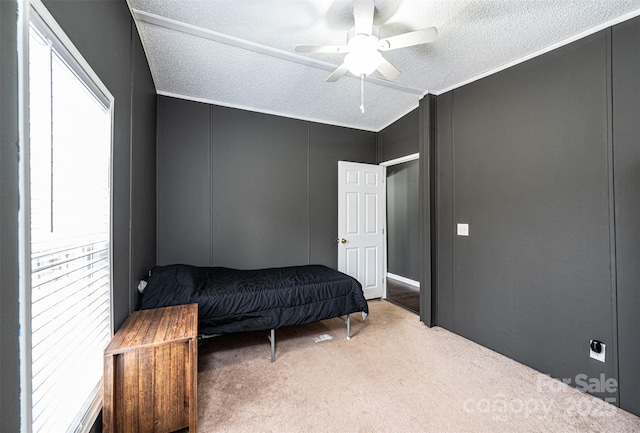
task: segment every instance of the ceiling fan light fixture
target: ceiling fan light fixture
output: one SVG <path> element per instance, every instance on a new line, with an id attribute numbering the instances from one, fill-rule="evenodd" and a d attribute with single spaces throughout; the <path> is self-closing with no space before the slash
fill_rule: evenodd
<path id="1" fill-rule="evenodd" d="M 345 56 L 344 62 L 349 71 L 354 75 L 358 77 L 362 75 L 366 76 L 372 74 L 377 68 L 380 63 L 382 57 L 380 53 L 376 51 L 374 52 L 354 52 L 352 51 Z"/>
<path id="2" fill-rule="evenodd" d="M 344 57 L 344 62 L 349 71 L 356 76 L 369 75 L 375 71 L 382 60 L 382 56 L 378 50 L 378 38 L 372 35 L 359 34 L 350 39 L 348 43 L 349 53 Z"/>
<path id="3" fill-rule="evenodd" d="M 335 82 L 348 72 L 361 78 L 361 89 L 363 85 L 363 79 L 377 70 L 385 80 L 392 81 L 401 76 L 401 71 L 383 57 L 380 51 L 384 52 L 388 51 L 432 42 L 437 38 L 438 32 L 434 26 L 389 37 L 381 40 L 379 36 L 379 29 L 374 24 L 375 5 L 373 0 L 353 0 L 353 9 L 354 25 L 347 33 L 347 45 L 338 46 L 332 45 L 296 45 L 296 52 L 319 53 L 346 53 L 343 62 L 327 77 L 326 82 Z"/>

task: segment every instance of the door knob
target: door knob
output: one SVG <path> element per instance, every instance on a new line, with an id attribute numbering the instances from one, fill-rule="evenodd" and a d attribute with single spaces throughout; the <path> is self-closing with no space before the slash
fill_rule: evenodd
<path id="1" fill-rule="evenodd" d="M 347 242 L 348 241 L 344 238 L 340 238 L 340 239 L 335 240 L 340 243 L 344 243 L 343 244 Z"/>

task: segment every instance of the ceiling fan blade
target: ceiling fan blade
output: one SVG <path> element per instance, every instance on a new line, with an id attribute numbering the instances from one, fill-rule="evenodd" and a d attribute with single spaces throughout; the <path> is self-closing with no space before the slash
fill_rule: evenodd
<path id="1" fill-rule="evenodd" d="M 383 57 L 382 56 L 380 63 L 377 68 L 377 69 L 387 80 L 392 81 L 399 77 L 401 75 L 401 71 L 399 70 Z"/>
<path id="2" fill-rule="evenodd" d="M 344 75 L 348 70 L 348 68 L 345 63 L 343 63 L 325 80 L 328 82 L 334 82 L 336 81 Z"/>
<path id="3" fill-rule="evenodd" d="M 437 38 L 437 29 L 434 27 L 430 27 L 424 29 L 406 33 L 380 40 L 378 49 L 381 51 L 386 51 L 406 47 L 432 42 Z"/>
<path id="4" fill-rule="evenodd" d="M 347 46 L 343 45 L 342 46 L 332 45 L 298 45 L 294 48 L 296 52 L 312 53 L 345 53 L 349 51 Z"/>
<path id="5" fill-rule="evenodd" d="M 353 8 L 355 27 L 355 35 L 362 34 L 371 35 L 373 28 L 374 8 L 374 4 L 373 0 L 354 0 L 354 10 Z"/>

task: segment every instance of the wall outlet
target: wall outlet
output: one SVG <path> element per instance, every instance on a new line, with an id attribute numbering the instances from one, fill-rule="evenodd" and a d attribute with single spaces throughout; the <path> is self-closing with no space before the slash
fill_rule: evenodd
<path id="1" fill-rule="evenodd" d="M 606 345 L 600 341 L 596 340 L 590 340 L 590 357 L 597 360 L 601 362 L 605 362 Z"/>
<path id="2" fill-rule="evenodd" d="M 469 224 L 463 223 L 458 223 L 457 226 L 457 235 L 460 236 L 469 236 Z"/>

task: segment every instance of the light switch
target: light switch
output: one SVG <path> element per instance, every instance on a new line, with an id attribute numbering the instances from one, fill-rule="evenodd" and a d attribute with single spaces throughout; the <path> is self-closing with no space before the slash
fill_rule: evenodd
<path id="1" fill-rule="evenodd" d="M 460 236 L 469 236 L 469 224 L 464 224 L 458 223 L 457 226 L 457 235 Z"/>

